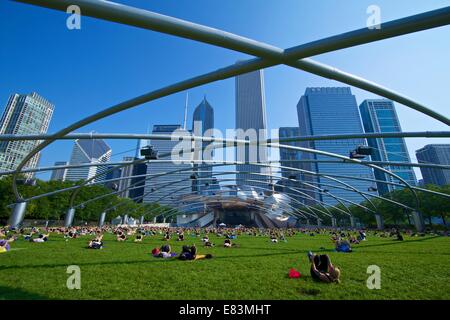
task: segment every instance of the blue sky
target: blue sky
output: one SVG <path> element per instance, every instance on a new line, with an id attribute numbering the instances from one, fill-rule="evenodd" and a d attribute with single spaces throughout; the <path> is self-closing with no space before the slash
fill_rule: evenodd
<path id="1" fill-rule="evenodd" d="M 86 116 L 138 95 L 233 63 L 239 59 L 249 58 L 247 55 L 175 37 L 85 17 L 81 21 L 81 30 L 67 30 L 66 25 L 67 14 L 60 12 L 9 1 L 0 1 L 0 104 L 3 109 L 10 94 L 36 91 L 56 105 L 49 132 L 54 132 Z M 223 1 L 201 0 L 196 1 L 168 0 L 123 0 L 119 2 L 217 28 L 285 48 L 366 26 L 368 5 L 377 4 L 381 9 L 382 21 L 387 21 L 450 5 L 450 0 L 342 0 L 231 0 Z M 448 96 L 450 81 L 450 26 L 318 56 L 314 59 L 377 82 L 402 93 L 450 117 Z M 269 128 L 297 125 L 296 104 L 307 86 L 337 86 L 342 84 L 283 66 L 265 69 L 265 79 L 268 121 Z M 76 132 L 127 133 L 143 133 L 154 124 L 182 124 L 186 92 L 152 102 L 81 128 Z M 222 130 L 234 127 L 234 79 L 229 79 L 190 90 L 188 124 L 192 123 L 192 111 L 205 94 L 215 110 L 216 127 Z M 448 130 L 447 126 L 398 104 L 397 108 L 403 131 Z M 41 166 L 50 165 L 57 161 L 69 160 L 72 144 L 70 140 L 55 143 L 42 152 Z M 408 139 L 407 143 L 413 160 L 415 150 L 429 143 L 449 143 L 449 139 Z M 135 147 L 135 141 L 108 141 L 115 154 Z M 376 98 L 374 94 L 351 88 L 359 103 L 368 98 Z M 112 158 L 118 162 L 124 154 Z M 38 175 L 43 179 L 49 175 Z"/>

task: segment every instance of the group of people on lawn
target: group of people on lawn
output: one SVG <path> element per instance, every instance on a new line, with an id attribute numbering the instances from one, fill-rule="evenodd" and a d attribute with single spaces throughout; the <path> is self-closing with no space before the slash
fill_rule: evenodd
<path id="1" fill-rule="evenodd" d="M 94 227 L 83 226 L 79 227 L 61 228 L 63 227 L 45 228 L 42 232 L 38 227 L 16 229 L 6 227 L 0 228 L 0 253 L 10 251 L 10 244 L 21 237 L 25 240 L 35 243 L 42 243 L 47 242 L 51 233 L 62 234 L 66 241 L 88 235 L 94 236 L 88 243 L 87 247 L 91 249 L 100 249 L 104 248 L 103 233 L 109 233 L 114 234 L 118 242 L 124 242 L 131 238 L 136 243 L 142 242 L 146 236 L 162 236 L 162 240 L 167 242 L 173 239 L 177 241 L 186 241 L 187 237 L 200 237 L 205 248 L 210 248 L 215 246 L 210 237 L 212 235 L 224 238 L 222 248 L 234 248 L 240 246 L 232 241 L 236 239 L 241 235 L 245 235 L 257 237 L 267 237 L 273 243 L 280 241 L 286 242 L 288 238 L 300 233 L 312 236 L 322 234 L 329 234 L 337 252 L 352 252 L 352 246 L 357 245 L 368 238 L 365 230 L 359 230 L 327 229 L 323 228 L 309 229 L 303 228 L 278 229 L 240 228 L 236 229 L 226 228 L 210 228 L 206 229 L 196 228 L 164 228 L 149 226 L 136 227 L 124 226 L 112 227 L 114 226 Z M 308 255 L 311 277 L 315 280 L 328 283 L 336 283 L 340 281 L 340 269 L 332 264 L 330 257 L 325 254 L 314 254 L 310 251 Z M 176 258 L 187 261 L 199 260 L 212 258 L 212 254 L 199 254 L 196 245 L 183 245 L 180 254 L 174 253 L 171 245 L 167 243 L 158 248 L 154 248 L 151 253 L 154 257 L 166 259 Z M 402 241 L 403 237 L 399 229 L 394 229 L 390 231 L 372 231 L 371 235 L 379 237 L 393 237 L 393 240 Z"/>

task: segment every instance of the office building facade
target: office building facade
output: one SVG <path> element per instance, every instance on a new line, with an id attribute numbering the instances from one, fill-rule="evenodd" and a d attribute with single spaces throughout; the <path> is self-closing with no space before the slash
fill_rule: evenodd
<path id="1" fill-rule="evenodd" d="M 349 87 L 329 87 L 327 88 L 307 88 L 297 106 L 299 127 L 302 136 L 360 133 L 364 132 L 356 100 Z M 339 200 L 346 199 L 355 203 L 359 203 L 365 200 L 359 193 L 348 190 L 345 186 L 319 175 L 335 175 L 340 177 L 335 177 L 355 187 L 359 191 L 366 192 L 374 187 L 374 183 L 364 180 L 358 180 L 347 178 L 348 176 L 365 179 L 374 179 L 373 173 L 371 169 L 363 165 L 328 162 L 337 160 L 336 158 L 310 153 L 302 152 L 302 160 L 310 161 L 301 164 L 302 169 L 318 173 L 318 175 L 304 175 L 305 182 L 313 183 L 322 189 L 321 193 L 311 190 L 315 198 L 328 204 L 333 205 L 339 204 Z M 347 140 L 327 140 L 305 141 L 301 142 L 302 147 L 338 154 L 349 157 L 349 153 L 361 145 L 367 145 L 366 139 L 349 139 Z M 335 195 L 338 199 L 333 198 L 329 193 Z M 307 201 L 308 205 L 316 203 Z"/>
<path id="2" fill-rule="evenodd" d="M 62 169 L 57 169 L 52 171 L 52 174 L 50 180 L 55 181 L 64 181 L 66 180 L 67 170 L 69 169 L 65 168 L 60 168 Z M 59 161 L 54 163 L 54 166 L 67 166 L 68 164 L 68 162 L 64 161 Z"/>
<path id="3" fill-rule="evenodd" d="M 430 144 L 416 151 L 416 156 L 419 163 L 423 163 L 445 165 L 450 165 L 450 144 Z M 425 184 L 431 184 L 438 185 L 442 186 L 450 184 L 450 170 L 441 169 L 437 168 L 429 168 L 423 167 L 420 168 L 423 178 Z"/>
<path id="4" fill-rule="evenodd" d="M 212 129 L 214 129 L 214 110 L 205 97 L 204 97 L 203 101 L 195 108 L 193 116 L 192 133 L 196 136 L 212 137 Z M 212 173 L 212 169 L 209 165 L 194 164 L 194 169 L 196 176 L 198 179 L 194 186 L 195 190 L 194 191 L 200 192 L 206 188 L 211 183 Z M 213 160 L 214 153 L 207 148 L 213 143 L 209 142 L 194 141 L 195 150 L 194 155 L 194 160 Z"/>
<path id="5" fill-rule="evenodd" d="M 364 129 L 366 133 L 383 133 L 402 132 L 398 117 L 396 112 L 394 102 L 384 99 L 370 99 L 363 102 L 359 107 Z M 367 139 L 369 145 L 372 149 L 372 153 L 371 157 L 373 161 L 392 162 L 411 162 L 406 143 L 403 138 L 378 138 L 376 139 Z M 413 186 L 417 184 L 416 176 L 412 167 L 390 165 L 384 167 L 400 177 Z M 378 170 L 374 170 L 374 175 L 377 180 L 393 183 L 401 183 L 399 180 L 389 175 Z M 377 182 L 377 188 L 380 194 L 385 194 L 399 188 L 398 186 L 391 185 L 380 182 Z"/>
<path id="6" fill-rule="evenodd" d="M 43 134 L 47 133 L 54 110 L 54 105 L 38 94 L 34 92 L 30 94 L 14 94 L 10 96 L 0 121 L 0 134 L 28 135 L 33 134 Z M 22 161 L 41 141 L 33 141 L 0 141 L 0 170 L 3 171 L 15 170 Z M 40 157 L 40 152 L 26 163 L 25 168 L 37 168 Z M 29 173 L 24 175 L 28 178 L 32 178 L 35 174 Z"/>
<path id="7" fill-rule="evenodd" d="M 90 140 L 86 139 L 77 139 L 74 144 L 70 160 L 70 165 L 89 164 L 99 164 L 94 166 L 89 166 L 74 168 L 68 168 L 66 176 L 66 180 L 71 181 L 87 180 L 97 175 L 99 175 L 93 182 L 102 181 L 106 179 L 106 175 L 100 175 L 109 169 L 107 165 L 102 165 L 100 164 L 109 162 L 111 156 L 112 150 L 104 140 L 98 139 L 94 139 Z"/>
<path id="8" fill-rule="evenodd" d="M 235 114 L 236 118 L 235 125 L 237 131 L 243 134 L 237 134 L 238 139 L 256 142 L 267 139 L 267 124 L 266 107 L 263 70 L 256 71 L 240 75 L 235 78 L 236 110 Z M 254 172 L 262 174 L 270 174 L 270 168 L 247 164 L 236 165 L 236 171 L 240 172 L 236 176 L 238 185 L 256 186 L 265 187 L 270 183 L 271 179 L 263 176 L 250 174 L 247 172 Z M 265 163 L 268 159 L 268 151 L 266 146 L 251 146 L 237 146 L 236 157 L 237 162 L 260 162 Z"/>
<path id="9" fill-rule="evenodd" d="M 143 202 L 148 203 L 159 202 L 161 205 L 174 206 L 180 205 L 176 200 L 181 196 L 192 192 L 193 183 L 191 177 L 193 173 L 192 163 L 184 163 L 168 161 L 169 162 L 154 162 L 150 161 L 147 165 L 147 179 L 145 183 Z M 187 139 L 182 142 L 175 140 L 151 140 L 150 144 L 158 153 L 158 160 L 176 160 L 172 154 L 175 148 L 180 148 L 185 150 L 192 149 L 193 145 L 191 139 Z M 154 125 L 152 134 L 184 136 L 190 137 L 191 133 L 185 130 L 179 125 Z M 193 154 L 186 153 L 181 158 L 187 161 L 192 160 Z M 185 170 L 171 174 L 164 174 L 176 170 Z"/>
<path id="10" fill-rule="evenodd" d="M 290 149 L 279 148 L 279 159 L 281 167 L 281 173 L 282 177 L 287 179 L 281 179 L 278 183 L 278 188 L 284 188 L 282 190 L 297 201 L 292 201 L 291 205 L 297 206 L 299 202 L 304 202 L 308 197 L 289 188 L 295 188 L 301 192 L 305 192 L 305 187 L 301 182 L 304 178 L 302 173 L 298 171 L 289 169 L 289 168 L 296 169 L 301 169 L 301 163 L 302 155 L 301 151 Z M 280 140 L 296 137 L 300 137 L 301 133 L 299 127 L 280 127 L 278 134 Z M 293 141 L 291 142 L 279 142 L 282 144 L 297 147 L 301 147 L 301 142 L 297 141 Z M 307 194 L 311 195 L 308 189 Z"/>

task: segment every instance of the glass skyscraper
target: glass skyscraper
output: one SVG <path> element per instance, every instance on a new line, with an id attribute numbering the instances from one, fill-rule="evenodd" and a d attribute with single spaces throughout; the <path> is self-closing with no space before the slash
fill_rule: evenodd
<path id="1" fill-rule="evenodd" d="M 54 105 L 38 94 L 34 92 L 33 93 L 24 95 L 16 94 L 11 95 L 6 106 L 0 122 L 0 134 L 13 134 L 18 135 L 41 134 L 47 133 L 54 109 Z M 0 142 L 0 170 L 15 170 L 20 163 L 41 141 L 33 141 L 4 141 Z M 36 168 L 40 157 L 40 153 L 38 153 L 27 163 L 26 168 Z M 28 178 L 32 178 L 34 173 L 24 174 Z"/>
<path id="2" fill-rule="evenodd" d="M 424 163 L 446 165 L 450 165 L 450 144 L 430 144 L 416 151 L 416 156 L 419 163 Z M 450 184 L 450 170 L 441 169 L 437 168 L 430 168 L 422 167 L 421 169 L 422 177 L 423 175 L 424 184 L 433 184 L 442 186 L 445 185 Z"/>
<path id="3" fill-rule="evenodd" d="M 370 99 L 363 102 L 359 107 L 364 127 L 366 133 L 379 133 L 402 132 L 393 101 L 383 99 Z M 368 143 L 372 150 L 372 160 L 376 161 L 405 162 L 411 162 L 406 144 L 403 138 L 380 138 L 376 139 L 368 139 Z M 417 183 L 414 171 L 411 167 L 395 166 L 384 166 L 384 167 L 402 178 L 412 185 L 416 185 Z M 383 181 L 400 183 L 398 180 L 376 169 L 374 173 L 376 179 Z M 377 187 L 380 194 L 385 194 L 394 190 L 397 187 L 379 182 Z"/>
<path id="4" fill-rule="evenodd" d="M 67 172 L 67 168 L 63 168 L 61 169 L 57 169 L 52 171 L 52 174 L 50 180 L 55 181 L 65 181 Z M 54 163 L 54 166 L 67 166 L 68 164 L 68 162 L 64 161 L 58 161 Z"/>
<path id="5" fill-rule="evenodd" d="M 204 98 L 194 111 L 193 118 L 192 131 L 195 136 L 199 136 L 212 137 L 212 133 L 211 129 L 214 129 L 214 110 L 205 97 Z M 202 191 L 205 187 L 206 184 L 211 184 L 212 173 L 212 169 L 211 167 L 194 164 L 194 169 L 198 178 L 203 179 L 196 182 L 196 191 Z M 212 143 L 210 142 L 195 141 L 195 147 L 196 151 L 194 154 L 194 160 L 213 160 L 213 152 L 204 152 L 207 147 Z"/>
<path id="6" fill-rule="evenodd" d="M 79 139 L 75 141 L 69 164 L 72 165 L 93 163 L 91 164 L 100 164 L 109 162 L 111 156 L 112 150 L 104 140 L 98 139 Z M 68 181 L 76 181 L 89 179 L 108 170 L 108 165 L 98 165 L 96 166 L 73 168 L 68 168 L 65 179 Z M 106 179 L 106 175 L 101 175 L 91 182 L 98 182 Z"/>
<path id="7" fill-rule="evenodd" d="M 263 70 L 256 71 L 240 75 L 235 78 L 236 102 L 236 129 L 249 134 L 245 134 L 236 138 L 251 141 L 258 141 L 267 139 L 267 121 Z M 248 174 L 244 172 L 253 172 L 267 174 L 270 172 L 270 168 L 246 164 L 236 166 L 237 171 L 242 173 L 237 173 L 237 184 L 241 185 L 266 187 L 270 180 L 268 177 Z M 247 146 L 238 146 L 236 154 L 238 162 L 266 162 L 268 158 L 267 146 L 255 146 L 251 148 Z M 261 181 L 261 183 L 249 181 L 249 179 Z"/>
<path id="8" fill-rule="evenodd" d="M 360 133 L 364 133 L 356 100 L 349 87 L 328 87 L 326 88 L 307 88 L 297 106 L 299 126 L 301 136 Z M 301 168 L 321 174 L 330 174 L 342 176 L 350 176 L 358 178 L 368 178 L 373 179 L 373 171 L 368 167 L 356 164 L 332 163 L 322 161 L 335 161 L 335 158 L 304 152 L 301 156 L 303 160 L 313 161 L 318 160 L 319 162 L 302 163 Z M 329 152 L 346 156 L 357 147 L 361 145 L 366 145 L 366 139 L 349 139 L 347 140 L 322 140 L 301 142 L 301 146 L 308 148 Z M 334 195 L 358 203 L 364 200 L 357 192 L 331 187 L 336 186 L 345 187 L 324 177 L 316 177 L 305 174 L 304 181 L 315 184 L 321 187 L 324 191 L 328 191 Z M 371 181 L 359 180 L 337 177 L 342 181 L 351 185 L 360 191 L 367 192 L 374 185 Z M 312 192 L 316 198 L 329 204 L 334 205 L 339 202 L 332 197 Z M 314 204 L 313 201 L 306 204 Z"/>
<path id="9" fill-rule="evenodd" d="M 149 203 L 158 202 L 163 205 L 176 206 L 180 204 L 176 201 L 181 195 L 190 194 L 192 190 L 192 182 L 190 178 L 192 174 L 192 163 L 168 162 L 154 162 L 150 161 L 147 166 L 147 180 L 145 184 L 144 195 L 144 203 Z M 173 160 L 171 154 L 176 146 L 180 143 L 189 143 L 189 146 L 183 144 L 183 149 L 192 149 L 192 144 L 191 140 L 182 142 L 177 140 L 160 140 L 154 139 L 149 142 L 158 153 L 158 160 Z M 154 125 L 152 133 L 162 135 L 190 136 L 191 133 L 185 130 L 179 125 Z M 182 169 L 186 169 L 186 171 L 170 174 L 158 176 L 156 175 Z M 180 156 L 183 160 L 191 160 L 193 153 Z"/>
<path id="10" fill-rule="evenodd" d="M 292 168 L 301 169 L 301 163 L 300 163 L 302 152 L 297 150 L 279 148 L 279 153 L 280 159 L 280 165 L 286 168 L 281 168 L 282 177 L 290 179 L 294 179 L 299 181 L 303 181 L 303 176 L 301 172 L 287 169 L 288 168 Z M 304 185 L 298 182 L 283 179 L 279 181 L 278 186 L 284 188 L 284 192 L 293 198 L 300 202 L 304 202 L 306 197 L 288 188 L 300 188 L 304 189 Z M 279 130 L 279 139 L 297 137 L 301 136 L 299 127 L 280 127 Z M 281 144 L 300 147 L 301 143 L 297 141 L 295 142 L 281 142 Z M 297 203 L 292 203 L 293 207 L 299 204 Z M 304 192 L 303 190 L 300 191 Z"/>

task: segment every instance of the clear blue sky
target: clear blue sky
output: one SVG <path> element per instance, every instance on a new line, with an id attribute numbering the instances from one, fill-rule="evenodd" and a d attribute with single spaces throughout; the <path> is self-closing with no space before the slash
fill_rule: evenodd
<path id="1" fill-rule="evenodd" d="M 10 94 L 36 91 L 56 105 L 49 132 L 54 132 L 73 122 L 117 103 L 160 87 L 228 65 L 249 56 L 208 45 L 144 30 L 85 17 L 81 21 L 81 30 L 67 30 L 66 25 L 67 13 L 7 1 L 0 1 L 0 104 L 3 108 Z M 450 5 L 450 0 L 345 0 L 234 0 L 220 1 L 204 0 L 192 1 L 170 0 L 123 0 L 119 2 L 221 29 L 285 48 L 366 26 L 368 5 L 377 4 L 381 9 L 382 21 L 387 21 Z M 449 116 L 450 64 L 450 26 L 318 56 L 314 59 L 377 82 L 405 94 L 439 112 Z M 282 66 L 264 70 L 269 128 L 297 125 L 296 104 L 307 86 L 337 86 L 342 84 Z M 185 93 L 180 93 L 116 115 L 82 128 L 77 132 L 126 133 L 143 133 L 154 124 L 182 123 Z M 234 78 L 190 90 L 190 109 L 188 123 L 192 122 L 192 111 L 205 94 L 215 110 L 216 127 L 222 130 L 234 127 Z M 448 130 L 447 126 L 398 104 L 397 108 L 403 131 Z M 41 166 L 69 159 L 73 141 L 56 142 L 43 151 Z M 428 143 L 450 143 L 442 139 L 407 139 L 411 157 L 415 160 L 414 151 Z M 135 147 L 135 141 L 108 141 L 115 154 Z M 372 94 L 352 88 L 359 104 L 367 98 L 377 98 Z M 122 154 L 112 158 L 120 161 Z M 49 175 L 38 175 L 43 179 Z"/>

